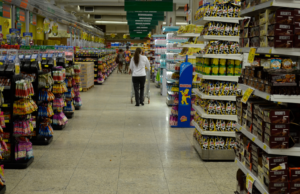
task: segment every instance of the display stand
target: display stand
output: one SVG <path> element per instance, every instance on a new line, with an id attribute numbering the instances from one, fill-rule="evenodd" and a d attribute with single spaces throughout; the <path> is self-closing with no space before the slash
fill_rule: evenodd
<path id="1" fill-rule="evenodd" d="M 186 62 L 181 64 L 180 67 L 179 89 L 179 94 L 178 115 L 178 125 L 176 126 L 170 126 L 173 128 L 194 128 L 194 127 L 190 125 L 191 115 L 191 110 L 192 86 L 192 82 L 193 66 L 192 64 L 187 62 L 188 58 L 188 56 L 186 56 Z"/>

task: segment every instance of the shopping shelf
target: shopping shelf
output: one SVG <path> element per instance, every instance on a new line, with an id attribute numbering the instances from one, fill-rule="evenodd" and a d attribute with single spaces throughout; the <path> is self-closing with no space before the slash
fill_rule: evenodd
<path id="1" fill-rule="evenodd" d="M 261 10 L 268 8 L 277 7 L 292 8 L 296 9 L 297 7 L 299 10 L 300 6 L 300 2 L 297 0 L 270 0 L 268 1 L 255 6 L 250 7 L 246 9 L 240 11 L 240 16 L 247 16 L 258 15 Z"/>
<path id="2" fill-rule="evenodd" d="M 175 37 L 188 37 L 186 38 L 193 37 L 199 37 L 200 35 L 200 33 L 184 33 L 178 34 L 178 32 L 176 32 L 172 35 Z"/>
<path id="3" fill-rule="evenodd" d="M 205 131 L 193 120 L 192 122 L 197 130 L 203 135 L 214 136 L 232 137 L 235 137 L 235 132 L 230 132 L 214 131 Z"/>
<path id="4" fill-rule="evenodd" d="M 196 90 L 193 90 L 195 94 L 201 98 L 202 99 L 208 99 L 217 100 L 232 101 L 236 101 L 236 96 L 213 96 L 207 95 L 202 92 L 199 91 L 199 89 L 194 89 Z"/>
<path id="5" fill-rule="evenodd" d="M 248 131 L 238 123 L 237 124 L 237 129 L 250 139 L 253 142 L 257 145 L 267 153 L 269 154 L 280 155 L 298 156 L 300 156 L 300 144 L 296 144 L 294 147 L 286 149 L 272 149 L 267 145 L 261 141 L 253 134 Z"/>
<path id="6" fill-rule="evenodd" d="M 250 88 L 255 91 L 252 93 L 256 96 L 257 96 L 270 101 L 286 103 L 300 103 L 300 96 L 298 95 L 274 95 L 264 92 L 258 90 L 254 88 L 244 84 L 238 84 L 237 87 L 242 90 L 245 91 L 249 88 Z"/>
<path id="7" fill-rule="evenodd" d="M 238 60 L 242 61 L 243 59 L 243 55 L 239 54 L 196 54 L 193 56 L 204 58 L 210 58 L 225 59 L 231 59 Z"/>
<path id="8" fill-rule="evenodd" d="M 262 193 L 260 194 L 268 194 L 268 192 L 257 177 L 249 170 L 245 167 L 245 165 L 236 158 L 235 159 L 235 163 L 237 163 L 238 167 L 243 171 L 245 175 L 249 175 L 250 176 L 255 180 L 254 183 L 255 187 Z"/>
<path id="9" fill-rule="evenodd" d="M 202 41 L 217 40 L 230 41 L 239 42 L 239 36 L 224 36 L 208 35 L 202 35 L 204 36 L 200 36 L 198 39 L 198 41 Z"/>
<path id="10" fill-rule="evenodd" d="M 210 119 L 215 119 L 230 120 L 237 121 L 237 115 L 217 115 L 209 114 L 205 113 L 203 109 L 199 106 L 193 105 L 192 106 L 196 111 L 199 115 L 200 117 Z"/>
<path id="11" fill-rule="evenodd" d="M 206 80 L 212 80 L 227 81 L 238 82 L 239 76 L 225 76 L 209 75 L 204 75 L 200 73 L 197 73 L 198 77 L 199 77 Z"/>
<path id="12" fill-rule="evenodd" d="M 279 55 L 292 56 L 296 56 L 298 57 L 300 52 L 300 48 L 283 48 L 265 47 L 260 47 L 256 49 L 256 54 L 268 54 Z M 240 51 L 242 53 L 249 53 L 250 51 L 250 47 L 243 47 L 245 48 L 240 48 L 239 52 Z"/>
<path id="13" fill-rule="evenodd" d="M 243 18 L 238 18 L 222 17 L 203 17 L 198 20 L 194 22 L 196 23 L 194 24 L 199 25 L 204 25 L 208 22 L 213 21 L 221 22 L 232 23 L 237 23 L 238 25 L 239 21 L 239 20 L 243 20 Z"/>
<path id="14" fill-rule="evenodd" d="M 199 48 L 204 49 L 205 47 L 205 45 L 203 44 L 178 44 L 175 46 L 174 44 L 175 47 L 182 48 L 186 47 L 187 48 Z"/>

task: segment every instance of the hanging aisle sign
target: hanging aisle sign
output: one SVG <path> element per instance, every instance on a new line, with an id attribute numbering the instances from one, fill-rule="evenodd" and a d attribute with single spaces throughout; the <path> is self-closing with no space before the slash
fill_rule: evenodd
<path id="1" fill-rule="evenodd" d="M 130 13 L 132 14 L 127 13 L 126 18 L 128 20 L 150 20 L 163 21 L 165 17 L 164 18 L 164 14 L 155 14 L 149 13 L 151 14 L 146 13 L 148 14 L 140 13 Z"/>
<path id="2" fill-rule="evenodd" d="M 164 11 L 173 11 L 173 0 L 155 0 L 157 1 L 151 0 L 125 0 L 125 11 Z"/>
<path id="3" fill-rule="evenodd" d="M 30 14 L 30 24 L 35 25 L 36 27 L 37 23 L 37 19 L 35 14 L 31 13 Z"/>
<path id="4" fill-rule="evenodd" d="M 10 19 L 10 6 L 5 4 L 2 5 L 3 11 L 3 17 L 6 18 Z"/>
<path id="5" fill-rule="evenodd" d="M 18 5 L 22 8 L 26 9 L 28 4 L 28 0 L 21 0 L 20 5 Z"/>

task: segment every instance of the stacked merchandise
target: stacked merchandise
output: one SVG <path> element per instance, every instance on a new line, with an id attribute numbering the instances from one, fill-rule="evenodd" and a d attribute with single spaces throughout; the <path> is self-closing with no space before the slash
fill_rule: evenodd
<path id="1" fill-rule="evenodd" d="M 64 111 L 65 115 L 69 118 L 71 118 L 73 117 L 75 108 L 73 104 L 75 96 L 75 91 L 74 93 L 76 82 L 75 84 L 75 79 L 74 81 L 73 77 L 75 74 L 74 67 L 72 66 L 70 66 L 66 68 L 66 76 L 65 80 L 64 80 L 67 87 L 67 92 L 64 93 L 66 104 L 67 106 L 64 107 Z"/>
<path id="2" fill-rule="evenodd" d="M 196 57 L 195 69 L 196 73 L 195 81 L 201 80 L 197 89 L 192 90 L 197 96 L 193 107 L 197 113 L 193 122 L 195 127 L 194 140 L 194 145 L 201 158 L 205 160 L 234 160 L 234 154 L 235 136 L 237 116 L 236 97 L 241 95 L 241 91 L 237 86 L 238 77 L 241 73 L 242 60 L 243 58 L 239 51 L 239 19 L 238 14 L 240 10 L 237 1 L 216 1 L 213 3 L 205 3 L 201 5 L 195 16 L 195 24 L 204 26 L 197 41 L 207 41 L 206 46 L 195 55 Z"/>
<path id="3" fill-rule="evenodd" d="M 160 88 L 161 84 L 162 85 L 165 85 L 161 83 L 164 81 L 160 78 L 167 72 L 164 72 L 163 68 L 165 65 L 165 61 L 166 43 L 166 35 L 153 35 L 152 38 L 153 38 L 155 54 L 155 64 L 154 73 L 156 80 L 155 78 L 156 87 Z"/>
<path id="4" fill-rule="evenodd" d="M 72 79 L 72 82 L 74 90 L 75 97 L 74 98 L 74 102 L 73 100 L 75 108 L 77 110 L 81 109 L 82 103 L 80 95 L 80 90 L 81 82 L 80 78 L 81 66 L 79 63 L 75 63 L 74 68 L 74 75 Z"/>
<path id="5" fill-rule="evenodd" d="M 238 88 L 243 90 L 244 96 L 237 99 L 237 107 L 238 119 L 237 128 L 239 131 L 236 135 L 237 142 L 236 151 L 236 162 L 239 168 L 237 175 L 237 191 L 240 193 L 251 191 L 249 184 L 252 179 L 253 188 L 252 193 L 264 193 L 268 194 L 279 193 L 286 193 L 295 194 L 300 192 L 300 151 L 299 147 L 300 143 L 299 113 L 299 68 L 297 63 L 299 59 L 299 52 L 297 48 L 297 21 L 300 5 L 300 3 L 295 1 L 287 1 L 281 2 L 272 0 L 267 2 L 261 1 L 242 1 L 242 8 L 241 15 L 246 16 L 255 16 L 248 20 L 243 21 L 241 34 L 242 52 L 250 52 L 248 61 L 251 65 L 245 67 L 239 80 Z M 263 6 L 259 11 L 255 9 L 254 5 Z M 257 49 L 246 49 L 247 46 L 258 47 Z"/>
<path id="6" fill-rule="evenodd" d="M 54 83 L 52 91 L 55 96 L 55 98 L 53 104 L 54 113 L 53 120 L 53 128 L 57 130 L 59 130 L 63 129 L 66 125 L 68 120 L 66 116 L 63 111 L 64 107 L 68 107 L 68 105 L 65 101 L 65 97 L 64 93 L 68 92 L 68 89 L 64 80 L 65 80 L 66 76 L 66 72 L 64 68 L 60 66 L 57 66 L 52 69 Z M 74 112 L 74 108 L 73 111 L 71 112 Z"/>
<path id="7" fill-rule="evenodd" d="M 80 76 L 81 86 L 83 90 L 83 91 L 87 91 L 90 88 L 94 86 L 94 63 L 90 62 L 81 62 L 80 65 L 81 65 L 81 69 Z"/>
<path id="8" fill-rule="evenodd" d="M 17 50 L 1 50 L 0 57 L 1 66 L 0 70 L 1 78 L 0 83 L 2 87 L 3 95 L 1 92 L 1 111 L 0 122 L 1 138 L 0 142 L 1 148 L 1 155 L 5 168 L 13 169 L 26 168 L 33 162 L 34 156 L 33 158 L 32 144 L 29 140 L 28 136 L 32 136 L 34 128 L 36 128 L 36 112 L 38 108 L 32 96 L 37 96 L 34 89 L 32 77 L 28 75 L 30 70 L 36 68 L 34 61 L 35 62 L 38 56 L 37 54 L 33 56 L 25 56 L 33 63 L 25 63 L 29 65 L 27 70 L 27 75 L 22 76 L 20 73 L 20 63 Z M 3 189 L 3 177 L 1 177 L 0 189 Z M 0 174 L 3 175 L 3 168 L 1 167 Z M 24 63 L 21 64 L 21 69 L 23 69 Z"/>

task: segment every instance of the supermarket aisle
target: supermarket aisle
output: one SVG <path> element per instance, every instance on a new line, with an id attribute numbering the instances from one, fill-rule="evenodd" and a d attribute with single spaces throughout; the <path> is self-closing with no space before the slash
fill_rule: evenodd
<path id="1" fill-rule="evenodd" d="M 191 193 L 232 194 L 236 186 L 235 176 L 237 168 L 234 162 L 221 162 L 217 163 L 211 162 L 203 163 L 191 145 L 193 129 L 170 129 L 168 123 L 170 109 L 165 105 L 165 98 L 160 96 L 153 83 L 151 85 L 151 104 L 143 107 L 136 107 L 130 103 L 131 77 L 126 74 L 119 74 L 115 72 L 104 85 L 95 87 L 89 91 L 82 94 L 83 106 L 81 110 L 75 112 L 75 118 L 69 120 L 68 126 L 62 131 L 55 131 L 54 141 L 48 146 L 34 146 L 35 161 L 27 170 L 6 170 L 5 178 L 7 182 L 7 193 L 14 194 L 79 194 L 83 193 L 98 194 L 117 194 L 133 194 L 137 193 L 150 194 L 186 194 Z"/>

